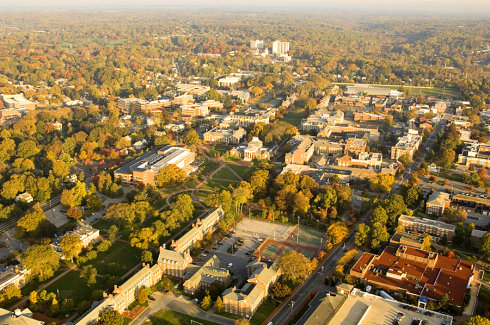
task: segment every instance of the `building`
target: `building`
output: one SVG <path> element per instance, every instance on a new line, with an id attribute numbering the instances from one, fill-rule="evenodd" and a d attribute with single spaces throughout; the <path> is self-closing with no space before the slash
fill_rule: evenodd
<path id="1" fill-rule="evenodd" d="M 154 285 L 161 280 L 163 273 L 162 269 L 157 263 L 151 267 L 147 264 L 143 264 L 143 267 L 135 274 L 120 286 L 115 285 L 113 293 L 107 297 L 96 306 L 80 317 L 78 321 L 74 323 L 78 325 L 90 325 L 95 323 L 98 319 L 103 311 L 107 309 L 112 309 L 122 313 L 136 298 L 139 291 L 143 286 L 150 287 Z"/>
<path id="2" fill-rule="evenodd" d="M 310 302 L 306 311 L 302 316 L 295 324 L 298 325 L 322 325 L 353 324 L 363 325 L 386 324 L 410 325 L 416 318 L 420 321 L 416 324 L 435 324 L 448 325 L 452 324 L 452 316 L 447 315 L 436 312 L 427 313 L 427 310 L 411 306 L 411 308 L 403 308 L 399 302 L 364 292 L 357 289 L 345 288 L 338 288 L 345 284 L 337 286 L 337 293 L 327 292 L 319 292 Z M 403 313 L 404 318 L 397 322 L 393 321 L 398 313 Z"/>
<path id="3" fill-rule="evenodd" d="M 356 85 L 346 87 L 346 91 L 343 93 L 350 95 L 360 94 L 364 94 L 368 96 L 382 96 L 394 98 L 398 98 L 403 96 L 403 92 L 402 92 L 388 88 L 376 87 L 369 85 L 356 84 Z"/>
<path id="4" fill-rule="evenodd" d="M 230 76 L 226 77 L 218 79 L 218 83 L 219 87 L 228 88 L 234 88 L 232 87 L 236 85 L 241 81 L 241 77 L 233 76 Z"/>
<path id="5" fill-rule="evenodd" d="M 476 230 L 478 229 L 473 229 L 471 234 L 470 239 L 471 242 L 474 247 L 478 247 L 479 241 L 484 237 L 487 232 L 488 231 Z"/>
<path id="6" fill-rule="evenodd" d="M 11 125 L 13 124 L 21 118 L 22 114 L 18 111 L 15 109 L 0 109 L 0 125 Z"/>
<path id="7" fill-rule="evenodd" d="M 3 103 L 4 107 L 7 109 L 28 110 L 35 109 L 36 106 L 34 102 L 31 101 L 26 99 L 23 94 L 8 95 L 4 94 L 0 94 L 0 99 Z"/>
<path id="8" fill-rule="evenodd" d="M 250 49 L 264 49 L 264 41 L 262 40 L 251 40 L 250 43 Z"/>
<path id="9" fill-rule="evenodd" d="M 418 149 L 422 141 L 422 136 L 408 134 L 399 138 L 397 144 L 391 148 L 391 160 L 398 160 L 402 156 L 407 155 L 412 160 L 415 153 Z"/>
<path id="10" fill-rule="evenodd" d="M 208 290 L 215 284 L 220 286 L 224 288 L 230 283 L 231 279 L 230 273 L 228 269 L 220 268 L 220 261 L 216 255 L 214 255 L 187 280 L 183 283 L 184 292 L 188 294 L 193 295 L 202 290 Z"/>
<path id="11" fill-rule="evenodd" d="M 6 309 L 0 308 L 0 323 L 3 325 L 41 325 L 46 324 L 42 321 L 37 320 L 32 318 L 33 314 L 28 308 L 23 309 L 25 310 L 15 309 L 12 313 L 12 311 Z"/>
<path id="12" fill-rule="evenodd" d="M 184 278 L 187 266 L 192 263 L 192 259 L 188 251 L 182 253 L 174 250 L 167 250 L 165 244 L 160 247 L 160 251 L 158 259 L 158 263 L 163 270 L 163 274 L 180 279 Z"/>
<path id="13" fill-rule="evenodd" d="M 480 167 L 490 168 L 490 145 L 486 144 L 472 143 L 466 143 L 461 154 L 458 155 L 458 163 L 466 165 L 467 167 L 471 166 Z"/>
<path id="14" fill-rule="evenodd" d="M 289 51 L 289 42 L 284 42 L 277 40 L 272 43 L 272 54 L 280 56 L 283 55 L 287 55 Z"/>
<path id="15" fill-rule="evenodd" d="M 194 245 L 198 241 L 202 240 L 208 232 L 213 232 L 221 219 L 223 218 L 224 212 L 220 207 L 211 212 L 202 220 L 198 218 L 195 224 L 192 225 L 192 228 L 176 241 L 172 240 L 172 248 L 177 252 L 183 253 L 190 250 Z"/>
<path id="16" fill-rule="evenodd" d="M 458 209 L 463 209 L 471 213 L 477 213 L 482 214 L 486 216 L 490 215 L 490 199 L 484 195 L 480 196 L 473 195 L 461 193 L 452 196 L 451 202 L 451 206 L 452 206 Z"/>
<path id="17" fill-rule="evenodd" d="M 313 154 L 315 149 L 314 143 L 311 137 L 303 135 L 295 135 L 288 143 L 293 146 L 293 149 L 289 152 L 285 154 L 285 164 L 296 164 L 301 165 L 305 164 L 309 161 Z"/>
<path id="18" fill-rule="evenodd" d="M 387 119 L 385 115 L 371 113 L 365 112 L 360 112 L 356 111 L 353 113 L 353 117 L 354 121 L 358 122 L 375 121 L 379 121 Z"/>
<path id="19" fill-rule="evenodd" d="M 270 266 L 263 262 L 257 261 L 252 261 L 253 265 L 247 265 L 247 268 L 251 273 L 247 282 L 239 289 L 235 287 L 226 289 L 223 293 L 223 302 L 225 306 L 225 311 L 229 313 L 235 314 L 248 319 L 252 316 L 264 299 L 266 299 L 269 292 L 270 285 L 275 282 L 280 275 L 279 265 L 277 261 Z"/>
<path id="20" fill-rule="evenodd" d="M 15 286 L 19 288 L 23 287 L 27 280 L 27 276 L 30 274 L 30 270 L 23 269 L 21 265 L 8 266 L 4 271 L 0 273 L 0 291 L 4 289 L 9 286 Z"/>
<path id="21" fill-rule="evenodd" d="M 174 98 L 171 103 L 173 105 L 179 106 L 184 105 L 186 105 L 194 102 L 194 98 L 193 95 L 188 94 L 184 94 L 179 96 L 174 97 Z"/>
<path id="22" fill-rule="evenodd" d="M 225 123 L 233 122 L 240 126 L 244 127 L 248 126 L 252 124 L 261 123 L 268 125 L 273 117 L 274 119 L 277 109 L 273 108 L 264 110 L 256 109 L 248 109 L 242 112 L 231 112 L 225 119 Z"/>
<path id="23" fill-rule="evenodd" d="M 195 117 L 205 117 L 209 115 L 209 107 L 201 104 L 189 104 L 187 105 L 183 105 L 180 107 L 182 115 L 181 116 L 194 118 Z"/>
<path id="24" fill-rule="evenodd" d="M 357 155 L 357 159 L 349 154 L 346 154 L 341 157 L 337 159 L 337 166 L 343 167 L 364 168 L 378 170 L 380 170 L 382 165 L 382 153 L 372 153 L 362 152 Z"/>
<path id="25" fill-rule="evenodd" d="M 80 226 L 71 232 L 73 234 L 79 237 L 81 241 L 82 247 L 86 247 L 91 244 L 100 240 L 100 230 L 96 229 L 89 225 L 85 225 L 85 224 Z"/>
<path id="26" fill-rule="evenodd" d="M 133 161 L 126 164 L 114 172 L 114 177 L 128 183 L 137 183 L 141 182 L 145 184 L 151 184 L 155 185 L 155 177 L 161 169 L 171 164 L 172 164 L 182 169 L 188 174 L 195 170 L 195 166 L 190 164 L 195 161 L 195 153 L 184 147 L 184 145 L 175 145 L 173 146 L 168 146 L 160 149 L 156 149 L 144 154 Z"/>
<path id="27" fill-rule="evenodd" d="M 425 237 L 424 234 L 414 233 L 410 233 L 398 231 L 390 238 L 390 245 L 397 247 L 402 245 L 419 249 L 423 249 L 423 242 Z"/>
<path id="28" fill-rule="evenodd" d="M 365 152 L 367 146 L 367 142 L 365 139 L 359 138 L 354 138 L 352 137 L 347 139 L 345 143 L 344 150 L 346 154 L 351 154 L 358 155 Z"/>
<path id="29" fill-rule="evenodd" d="M 423 218 L 419 218 L 412 216 L 405 215 L 401 215 L 398 220 L 398 225 L 404 225 L 405 231 L 421 233 L 425 233 L 429 234 L 434 237 L 439 238 L 446 236 L 448 241 L 451 242 L 455 234 L 455 230 L 456 226 L 439 221 Z"/>
<path id="30" fill-rule="evenodd" d="M 237 144 L 246 136 L 246 132 L 243 128 L 239 127 L 236 128 L 232 127 L 222 126 L 218 126 L 204 133 L 203 137 L 205 142 L 217 142 L 225 144 Z"/>
<path id="31" fill-rule="evenodd" d="M 189 84 L 177 83 L 176 86 L 177 91 L 181 93 L 194 95 L 198 96 L 202 96 L 206 94 L 210 89 L 210 87 L 196 84 Z"/>
<path id="32" fill-rule="evenodd" d="M 451 201 L 449 193 L 447 193 L 439 191 L 434 191 L 429 197 L 426 204 L 426 213 L 430 215 L 436 215 L 440 216 L 444 213 L 445 209 L 449 207 L 451 203 Z"/>
<path id="33" fill-rule="evenodd" d="M 239 157 L 246 161 L 251 161 L 255 159 L 265 159 L 269 160 L 277 153 L 278 149 L 278 145 L 276 144 L 271 147 L 264 147 L 263 142 L 256 137 L 252 137 L 254 138 L 246 145 L 242 145 L 232 148 L 229 153 L 232 156 Z"/>
<path id="34" fill-rule="evenodd" d="M 344 113 L 339 110 L 334 111 L 323 108 L 314 111 L 309 117 L 301 121 L 301 128 L 305 131 L 319 131 L 323 129 L 327 126 L 331 126 L 343 123 L 344 119 Z"/>
<path id="35" fill-rule="evenodd" d="M 419 297 L 419 304 L 424 305 L 429 299 L 437 301 L 447 293 L 450 303 L 456 306 L 462 306 L 466 290 L 472 280 L 475 264 L 470 262 L 444 256 L 439 254 L 402 245 L 397 248 L 389 246 L 379 255 L 364 253 L 349 272 L 352 277 L 364 283 L 391 291 Z"/>
<path id="36" fill-rule="evenodd" d="M 29 203 L 33 202 L 33 198 L 31 194 L 27 192 L 23 192 L 25 193 L 18 194 L 15 199 L 16 202 L 22 202 Z"/>

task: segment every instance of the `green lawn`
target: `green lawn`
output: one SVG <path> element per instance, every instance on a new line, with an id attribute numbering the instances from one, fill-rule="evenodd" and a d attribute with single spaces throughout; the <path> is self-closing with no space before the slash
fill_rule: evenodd
<path id="1" fill-rule="evenodd" d="M 219 167 L 219 163 L 213 161 L 206 160 L 203 164 L 201 168 L 202 168 L 202 173 L 203 175 L 207 175 L 218 168 Z"/>
<path id="2" fill-rule="evenodd" d="M 218 190 L 222 191 L 220 190 L 228 189 L 228 186 L 231 184 L 233 187 L 236 183 L 236 180 L 235 182 L 231 181 L 227 181 L 217 180 L 212 179 L 208 181 L 207 181 L 205 185 L 202 186 L 203 189 L 208 189 L 213 191 Z"/>
<path id="3" fill-rule="evenodd" d="M 291 124 L 298 127 L 301 121 L 304 117 L 303 113 L 295 111 L 289 111 L 287 115 L 286 115 L 281 119 L 280 120 Z"/>
<path id="4" fill-rule="evenodd" d="M 214 178 L 218 178 L 232 180 L 239 180 L 235 175 L 235 174 L 231 172 L 228 168 L 224 167 L 223 167 L 212 177 Z"/>
<path id="5" fill-rule="evenodd" d="M 230 167 L 238 174 L 244 179 L 246 179 L 251 175 L 253 168 L 251 167 L 241 165 L 229 164 Z"/>
<path id="6" fill-rule="evenodd" d="M 22 287 L 21 292 L 23 296 L 29 295 L 30 293 L 31 292 L 36 290 L 44 284 L 48 282 L 66 270 L 65 268 L 61 267 L 54 273 L 53 277 L 50 278 L 44 281 L 40 281 L 36 278 L 33 278 Z"/>
<path id="7" fill-rule="evenodd" d="M 68 273 L 46 288 L 47 291 L 57 293 L 59 290 L 59 295 L 57 298 L 60 302 L 64 299 L 72 299 L 77 302 L 84 301 L 82 300 L 92 301 L 91 295 L 94 290 L 99 289 L 105 289 L 105 282 L 103 278 L 97 277 L 97 283 L 89 287 L 87 284 L 85 279 L 80 278 L 80 271 L 76 270 L 73 270 Z"/>
<path id="8" fill-rule="evenodd" d="M 141 253 L 139 249 L 130 246 L 129 243 L 117 241 L 105 252 L 99 253 L 95 261 L 88 261 L 87 264 L 92 264 L 97 270 L 99 274 L 107 274 L 114 275 L 119 277 L 126 273 L 129 270 L 140 262 L 140 257 Z"/>
<path id="9" fill-rule="evenodd" d="M 476 310 L 476 315 L 481 315 L 487 317 L 489 316 L 488 313 L 490 313 L 490 290 L 485 287 L 486 286 L 481 286 L 479 293 L 478 300 L 478 304 Z M 486 316 L 485 312 L 488 312 Z"/>
<path id="10" fill-rule="evenodd" d="M 272 299 L 268 298 L 261 304 L 252 317 L 250 321 L 251 325 L 261 325 L 274 310 L 275 310 L 276 306 L 275 302 Z"/>
<path id="11" fill-rule="evenodd" d="M 213 322 L 203 319 L 195 317 L 174 311 L 170 310 L 164 310 L 166 309 L 160 311 L 155 314 L 150 318 L 150 322 L 146 322 L 145 324 L 163 325 L 189 325 L 193 321 L 197 322 L 203 325 L 220 325 L 217 323 Z"/>

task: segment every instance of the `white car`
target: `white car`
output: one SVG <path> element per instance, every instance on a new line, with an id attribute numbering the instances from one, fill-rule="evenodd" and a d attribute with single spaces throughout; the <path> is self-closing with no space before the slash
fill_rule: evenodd
<path id="1" fill-rule="evenodd" d="M 233 266 L 233 263 L 229 263 L 227 266 L 228 270 L 229 269 Z"/>

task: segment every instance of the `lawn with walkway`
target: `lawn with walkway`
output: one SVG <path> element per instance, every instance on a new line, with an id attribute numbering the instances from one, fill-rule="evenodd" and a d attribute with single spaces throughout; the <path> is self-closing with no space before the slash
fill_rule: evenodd
<path id="1" fill-rule="evenodd" d="M 224 179 L 233 180 L 239 180 L 233 172 L 225 166 L 226 167 L 221 168 L 213 177 L 214 178 Z"/>
<path id="2" fill-rule="evenodd" d="M 108 251 L 104 252 L 99 252 L 97 258 L 92 261 L 88 261 L 87 264 L 93 265 L 97 270 L 99 274 L 105 275 L 110 274 L 119 277 L 123 275 L 140 262 L 141 250 L 130 246 L 127 242 L 116 241 L 116 242 L 112 244 Z"/>
<path id="3" fill-rule="evenodd" d="M 45 291 L 59 294 L 57 297 L 58 301 L 62 301 L 64 299 L 72 299 L 76 302 L 87 301 L 92 301 L 92 291 L 99 289 L 106 290 L 106 282 L 103 278 L 97 277 L 97 281 L 95 285 L 88 286 L 86 280 L 80 277 L 80 271 L 76 270 L 72 270 L 47 287 Z"/>
<path id="4" fill-rule="evenodd" d="M 229 164 L 227 165 L 231 168 L 239 175 L 244 179 L 246 179 L 251 175 L 253 168 L 253 167 L 246 166 L 233 164 Z"/>
<path id="5" fill-rule="evenodd" d="M 270 298 L 268 298 L 260 305 L 250 320 L 251 325 L 261 325 L 272 313 L 275 309 L 276 307 L 276 303 Z"/>
<path id="6" fill-rule="evenodd" d="M 192 323 L 204 325 L 220 325 L 217 323 L 213 322 L 203 319 L 195 317 L 185 314 L 171 310 L 164 309 L 151 316 L 150 321 L 144 324 L 165 325 L 188 325 Z"/>

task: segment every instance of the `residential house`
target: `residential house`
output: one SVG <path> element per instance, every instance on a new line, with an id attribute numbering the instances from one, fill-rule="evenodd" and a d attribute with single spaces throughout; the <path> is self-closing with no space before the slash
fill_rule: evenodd
<path id="1" fill-rule="evenodd" d="M 440 191 L 434 191 L 429 197 L 426 203 L 426 213 L 430 215 L 436 215 L 440 216 L 444 213 L 445 209 L 449 207 L 451 203 L 451 201 L 449 193 L 447 193 Z"/>

